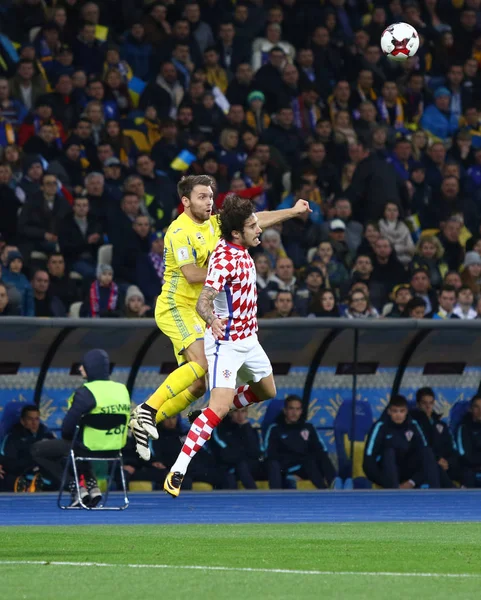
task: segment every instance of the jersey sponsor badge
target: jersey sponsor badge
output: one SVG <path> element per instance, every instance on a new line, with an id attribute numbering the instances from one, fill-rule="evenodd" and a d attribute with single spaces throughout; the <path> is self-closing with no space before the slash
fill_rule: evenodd
<path id="1" fill-rule="evenodd" d="M 180 247 L 177 252 L 179 262 L 180 261 L 184 261 L 189 259 L 189 252 L 187 247 Z"/>
<path id="2" fill-rule="evenodd" d="M 442 423 L 441 425 L 440 423 L 436 425 L 436 428 L 439 434 L 441 434 L 442 433 L 444 428 Z"/>
<path id="3" fill-rule="evenodd" d="M 413 437 L 413 431 L 411 430 L 407 430 L 405 433 L 406 438 L 409 443 Z"/>
<path id="4" fill-rule="evenodd" d="M 308 441 L 310 433 L 308 429 L 303 429 L 300 433 L 304 441 Z"/>

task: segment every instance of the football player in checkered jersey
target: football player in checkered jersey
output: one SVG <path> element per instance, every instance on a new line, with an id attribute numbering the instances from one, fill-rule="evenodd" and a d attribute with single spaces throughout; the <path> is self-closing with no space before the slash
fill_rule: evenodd
<path id="1" fill-rule="evenodd" d="M 196 305 L 197 312 L 206 324 L 204 344 L 209 374 L 210 397 L 209 406 L 194 420 L 178 458 L 166 478 L 164 485 L 165 491 L 175 497 L 179 495 L 183 478 L 192 459 L 210 437 L 213 430 L 232 408 L 263 401 L 275 397 L 276 389 L 271 364 L 257 337 L 257 305 L 256 270 L 248 249 L 260 244 L 259 237 L 262 231 L 253 204 L 247 200 L 231 194 L 226 197 L 220 217 L 221 238 L 210 258 L 206 280 Z M 249 385 L 243 387 L 240 399 L 237 387 L 238 380 Z M 235 398 L 243 404 L 235 404 Z"/>
<path id="2" fill-rule="evenodd" d="M 215 181 L 208 175 L 183 177 L 178 186 L 178 192 L 185 211 L 169 225 L 164 241 L 165 281 L 156 305 L 155 314 L 156 324 L 171 341 L 179 367 L 170 374 L 148 400 L 134 409 L 129 424 L 136 442 L 136 450 L 142 459 L 149 460 L 151 455 L 149 437 L 158 439 L 157 423 L 168 417 L 175 416 L 205 393 L 205 376 L 208 366 L 204 350 L 204 334 L 205 324 L 196 312 L 195 307 L 207 274 L 207 263 L 221 236 L 218 215 L 212 215 L 215 189 Z M 261 227 L 268 227 L 310 211 L 308 202 L 299 199 L 292 209 L 259 212 L 257 216 Z M 243 386 L 236 401 L 242 405 L 248 402 L 249 392 L 248 386 Z"/>

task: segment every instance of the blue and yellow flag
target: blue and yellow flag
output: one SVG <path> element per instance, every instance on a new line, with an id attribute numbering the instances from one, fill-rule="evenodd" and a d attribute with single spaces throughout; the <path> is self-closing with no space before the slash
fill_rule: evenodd
<path id="1" fill-rule="evenodd" d="M 134 76 L 129 80 L 128 85 L 129 93 L 134 107 L 137 108 L 139 103 L 140 97 L 146 86 L 146 83 L 139 78 Z"/>
<path id="2" fill-rule="evenodd" d="M 170 168 L 177 171 L 184 171 L 188 169 L 192 163 L 196 160 L 196 156 L 188 150 L 182 150 L 174 159 L 170 165 Z"/>

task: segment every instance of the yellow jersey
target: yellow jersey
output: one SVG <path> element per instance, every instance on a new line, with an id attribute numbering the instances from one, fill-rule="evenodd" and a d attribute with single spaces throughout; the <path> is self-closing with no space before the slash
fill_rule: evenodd
<path id="1" fill-rule="evenodd" d="M 195 305 L 202 289 L 203 283 L 190 284 L 183 275 L 181 268 L 186 265 L 193 264 L 200 268 L 207 268 L 209 259 L 220 238 L 220 227 L 217 215 L 211 216 L 209 220 L 201 224 L 196 223 L 183 212 L 177 219 L 172 222 L 166 233 L 164 241 L 164 261 L 165 267 L 163 287 L 159 302 L 171 305 L 174 300 L 176 305 L 185 305 L 191 307 Z"/>

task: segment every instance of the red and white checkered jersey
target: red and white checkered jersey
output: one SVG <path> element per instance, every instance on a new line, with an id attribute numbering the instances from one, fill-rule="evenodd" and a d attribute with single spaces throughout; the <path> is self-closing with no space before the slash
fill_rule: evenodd
<path id="1" fill-rule="evenodd" d="M 254 263 L 247 249 L 221 239 L 210 257 L 207 276 L 205 285 L 214 289 L 219 293 L 214 302 L 214 312 L 219 317 L 227 317 L 226 333 L 223 339 L 233 341 L 248 338 L 257 332 L 257 301 L 256 272 Z"/>

